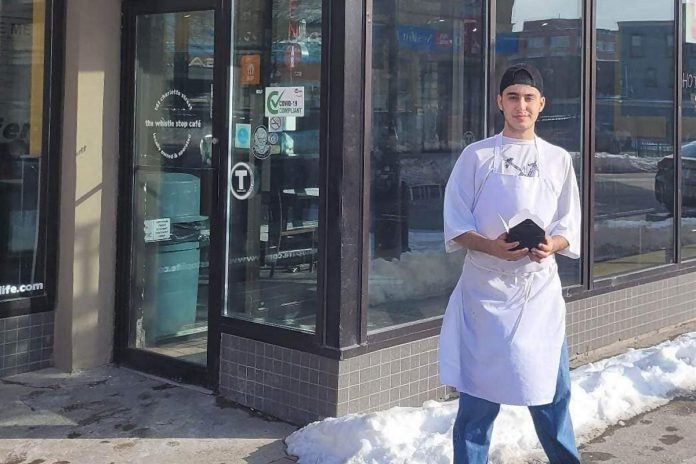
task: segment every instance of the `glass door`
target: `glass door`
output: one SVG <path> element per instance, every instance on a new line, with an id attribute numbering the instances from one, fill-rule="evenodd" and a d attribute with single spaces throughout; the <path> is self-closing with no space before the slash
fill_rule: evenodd
<path id="1" fill-rule="evenodd" d="M 192 3 L 191 10 L 163 11 L 170 2 L 151 2 L 145 11 L 138 11 L 135 5 L 126 16 L 130 54 L 124 75 L 129 90 L 124 95 L 132 101 L 126 103 L 127 129 L 124 133 L 122 155 L 128 158 L 127 203 L 122 210 L 121 221 L 127 222 L 127 253 L 120 255 L 127 264 L 128 274 L 121 280 L 128 287 L 128 297 L 121 300 L 121 346 L 126 363 L 169 376 L 184 378 L 209 365 L 208 352 L 208 323 L 210 290 L 211 224 L 217 180 L 217 140 L 214 136 L 213 121 L 215 8 L 202 10 L 201 2 Z M 193 375 L 194 383 L 205 383 L 199 376 Z"/>

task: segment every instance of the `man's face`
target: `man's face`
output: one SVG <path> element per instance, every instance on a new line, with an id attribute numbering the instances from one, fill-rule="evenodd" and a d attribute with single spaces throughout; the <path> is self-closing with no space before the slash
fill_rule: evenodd
<path id="1" fill-rule="evenodd" d="M 539 115 L 544 108 L 545 104 L 545 99 L 536 88 L 528 85 L 516 84 L 505 88 L 502 95 L 498 95 L 497 99 L 499 108 L 503 111 L 506 124 L 509 128 L 517 132 L 524 132 L 534 128 L 535 123 Z"/>

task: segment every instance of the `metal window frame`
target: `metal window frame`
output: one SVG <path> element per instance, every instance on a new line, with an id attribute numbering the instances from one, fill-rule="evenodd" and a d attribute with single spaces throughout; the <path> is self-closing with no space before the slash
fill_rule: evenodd
<path id="1" fill-rule="evenodd" d="M 683 37 L 684 33 L 682 0 L 674 0 L 675 9 L 674 20 L 675 24 L 673 36 L 674 53 L 672 55 L 676 65 L 673 75 L 674 83 L 673 87 L 675 100 L 673 129 L 674 133 L 674 165 L 676 166 L 674 184 L 674 195 L 673 229 L 674 263 L 682 264 L 682 250 L 681 231 L 683 207 L 682 202 L 683 187 L 682 182 L 682 131 L 683 87 L 682 79 L 683 69 Z"/>
<path id="2" fill-rule="evenodd" d="M 0 319 L 54 310 L 56 298 L 58 241 L 59 231 L 61 143 L 62 139 L 62 115 L 63 107 L 66 4 L 65 0 L 46 0 L 45 5 L 44 70 L 42 146 L 43 157 L 40 178 L 38 233 L 41 238 L 36 252 L 44 262 L 44 291 L 43 295 L 21 297 L 0 302 Z"/>
<path id="3" fill-rule="evenodd" d="M 369 129 L 366 92 L 370 78 L 365 66 L 365 60 L 370 60 L 366 52 L 366 45 L 371 39 L 367 38 L 367 23 L 371 18 L 371 10 L 367 10 L 370 0 L 347 0 L 343 2 L 330 2 L 329 10 L 330 32 L 327 50 L 330 54 L 328 79 L 329 98 L 327 102 L 328 120 L 327 158 L 328 166 L 326 184 L 327 207 L 324 264 L 324 301 L 325 329 L 324 347 L 339 351 L 348 347 L 360 346 L 365 342 L 364 331 L 367 315 L 362 304 L 363 279 L 366 274 L 366 263 L 364 259 L 365 202 L 369 197 L 369 181 L 364 180 L 368 159 L 364 157 L 366 134 Z"/>
<path id="4" fill-rule="evenodd" d="M 212 270 L 221 268 L 217 262 L 221 254 L 215 252 L 214 243 L 210 245 L 211 253 L 208 318 L 208 342 L 207 365 L 199 365 L 144 350 L 128 347 L 128 340 L 131 273 L 132 258 L 131 253 L 134 168 L 133 143 L 135 100 L 136 19 L 138 15 L 195 11 L 213 11 L 216 29 L 224 21 L 222 8 L 223 0 L 126 0 L 122 2 L 121 55 L 121 94 L 119 149 L 119 188 L 117 222 L 117 241 L 114 341 L 114 361 L 118 364 L 124 364 L 145 372 L 192 384 L 200 384 L 213 389 L 217 388 L 219 371 L 219 327 L 214 316 L 220 312 L 220 276 Z M 221 139 L 219 129 L 224 122 L 220 122 L 221 100 L 224 92 L 217 92 L 213 99 L 213 135 Z M 214 90 L 224 88 L 224 84 L 218 80 L 225 68 L 214 70 Z M 216 58 L 222 54 L 220 47 L 221 35 L 217 30 L 214 40 L 214 54 Z M 213 173 L 219 173 L 219 151 L 213 155 Z M 211 197 L 211 210 L 217 212 L 219 208 L 218 196 Z M 217 193 L 219 176 L 213 175 L 212 191 Z M 219 214 L 211 218 L 211 228 L 220 221 Z M 211 234 L 211 238 L 216 244 L 221 241 Z"/>
<path id="5" fill-rule="evenodd" d="M 681 128 L 682 92 L 681 79 L 683 62 L 682 57 L 683 13 L 680 0 L 675 0 L 675 47 L 673 56 L 675 60 L 674 87 L 675 97 L 674 122 L 675 165 L 679 166 L 675 171 L 675 190 L 674 263 L 611 277 L 595 280 L 593 271 L 594 253 L 593 241 L 595 200 L 595 164 L 594 160 L 596 112 L 595 93 L 597 53 L 596 48 L 596 22 L 597 0 L 583 0 L 583 24 L 582 121 L 582 181 L 583 219 L 581 283 L 563 289 L 567 301 L 579 300 L 696 271 L 696 258 L 682 263 L 680 226 L 681 218 Z M 344 350 L 342 356 L 346 358 L 427 337 L 439 335 L 442 317 L 432 320 L 418 321 L 393 328 L 387 328 L 374 334 L 367 334 L 363 323 L 363 337 L 367 337 L 368 345 Z M 484 5 L 488 25 L 487 44 L 488 51 L 486 65 L 487 99 L 489 108 L 493 108 L 496 91 L 495 73 L 496 13 L 496 0 L 487 0 Z M 487 127 L 484 131 L 492 136 L 494 130 L 495 114 L 487 109 Z M 363 289 L 367 284 L 368 254 L 363 253 Z M 369 166 L 369 124 L 366 129 L 365 166 Z M 363 295 L 361 309 L 362 321 L 366 319 L 368 307 L 366 295 Z M 366 83 L 371 83 L 371 69 L 366 62 Z M 365 218 L 369 219 L 369 202 L 364 201 Z M 366 119 L 370 116 L 369 98 L 366 98 Z M 371 52 L 371 41 L 368 40 L 365 54 L 369 56 Z M 366 96 L 370 96 L 370 88 L 366 86 Z M 369 227 L 369 223 L 365 222 L 363 227 Z M 369 184 L 364 190 L 369 193 Z M 366 172 L 366 180 L 370 173 Z"/>
<path id="6" fill-rule="evenodd" d="M 318 281 L 316 330 L 312 334 L 291 328 L 248 321 L 224 315 L 224 280 L 226 273 L 224 259 L 211 268 L 211 276 L 215 274 L 216 285 L 215 299 L 220 301 L 219 310 L 211 312 L 209 320 L 209 336 L 215 340 L 208 350 L 219 350 L 220 336 L 225 333 L 334 358 L 340 357 L 338 346 L 353 343 L 359 332 L 355 324 L 345 324 L 348 320 L 356 321 L 359 290 L 357 285 L 352 288 L 345 282 L 357 282 L 358 269 L 350 258 L 347 247 L 340 245 L 346 240 L 354 240 L 361 230 L 356 221 L 360 221 L 362 215 L 354 207 L 361 197 L 345 183 L 361 177 L 362 166 L 355 163 L 355 146 L 362 140 L 361 125 L 356 123 L 355 105 L 362 100 L 354 98 L 355 93 L 361 93 L 363 80 L 344 79 L 347 68 L 359 73 L 362 68 L 363 9 L 358 0 L 348 4 L 322 0 L 322 36 L 326 38 L 322 48 L 321 107 L 327 109 L 322 112 L 320 127 L 320 208 Z M 223 175 L 229 167 L 227 157 L 220 156 L 217 221 L 218 239 L 211 243 L 211 250 L 218 250 L 222 256 L 227 233 L 225 221 L 226 201 L 226 182 Z M 219 25 L 223 30 L 219 45 L 226 60 L 223 66 L 216 66 L 220 71 L 222 79 L 226 79 L 232 42 L 229 27 L 233 22 L 234 1 L 222 0 L 220 10 L 224 18 Z M 221 136 L 220 151 L 225 154 L 230 142 Z M 343 111 L 328 111 L 328 107 L 343 108 Z M 359 38 L 357 42 L 345 41 L 346 37 Z M 227 92 L 226 99 L 231 90 L 225 85 Z M 225 107 L 223 113 L 230 111 Z"/>

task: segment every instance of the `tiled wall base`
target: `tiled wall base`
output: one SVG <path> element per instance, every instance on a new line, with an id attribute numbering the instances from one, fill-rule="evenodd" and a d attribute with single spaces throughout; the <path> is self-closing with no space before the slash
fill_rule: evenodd
<path id="1" fill-rule="evenodd" d="M 571 355 L 587 353 L 608 345 L 696 319 L 696 272 L 679 276 L 572 302 L 567 305 L 567 332 Z"/>
<path id="2" fill-rule="evenodd" d="M 374 411 L 396 406 L 420 406 L 424 401 L 442 399 L 448 396 L 447 388 L 439 384 L 437 360 L 437 336 L 339 361 L 230 335 L 223 333 L 221 347 L 220 391 L 222 395 L 241 404 L 298 424 L 303 424 L 328 416 L 340 416 L 349 413 Z M 568 303 L 568 337 L 571 354 L 581 354 L 627 339 L 696 319 L 696 273 L 692 273 Z"/>
<path id="3" fill-rule="evenodd" d="M 0 319 L 0 377 L 8 376 L 52 366 L 54 325 L 54 314 L 53 311 Z"/>
<path id="4" fill-rule="evenodd" d="M 420 406 L 425 400 L 446 398 L 447 389 L 439 384 L 437 368 L 437 336 L 341 361 L 329 359 L 223 333 L 221 347 L 220 392 L 223 396 L 243 405 L 297 424 L 303 424 L 326 417 L 344 415 L 348 413 L 374 411 L 394 406 Z"/>
<path id="5" fill-rule="evenodd" d="M 221 343 L 220 376 L 220 393 L 225 397 L 240 404 L 297 424 L 304 424 L 320 418 L 336 415 L 336 406 L 338 398 L 338 383 L 339 361 L 319 356 L 223 333 Z"/>

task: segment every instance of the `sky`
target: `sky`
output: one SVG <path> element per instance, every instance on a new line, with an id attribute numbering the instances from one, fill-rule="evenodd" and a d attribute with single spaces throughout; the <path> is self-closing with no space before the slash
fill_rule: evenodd
<path id="1" fill-rule="evenodd" d="M 452 430 L 458 403 L 454 401 L 442 403 L 428 400 L 421 408 L 395 408 L 370 414 L 354 414 L 313 423 L 294 433 L 286 439 L 289 453 L 299 457 L 299 464 L 452 464 Z M 571 414 L 578 443 L 584 443 L 599 435 L 608 427 L 665 404 L 681 392 L 696 390 L 696 331 L 652 347 L 628 351 L 620 355 L 583 366 L 572 371 Z M 527 409 L 523 407 L 503 406 L 494 426 L 490 456 L 490 464 L 518 464 L 527 460 L 544 458 Z"/>
<path id="2" fill-rule="evenodd" d="M 599 29 L 617 30 L 617 21 L 640 21 L 669 20 L 673 19 L 673 3 L 669 0 L 635 0 L 630 2 L 630 8 L 626 8 L 627 0 L 597 0 L 598 9 L 597 14 Z M 515 24 L 514 31 L 520 31 L 524 21 L 561 18 L 566 19 L 572 19 L 581 17 L 582 0 L 516 0 L 513 9 L 513 20 Z"/>

